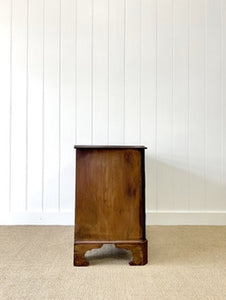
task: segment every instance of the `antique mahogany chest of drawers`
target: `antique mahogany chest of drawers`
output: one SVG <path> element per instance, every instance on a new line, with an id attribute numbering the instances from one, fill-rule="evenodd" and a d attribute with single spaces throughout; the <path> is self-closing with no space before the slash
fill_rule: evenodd
<path id="1" fill-rule="evenodd" d="M 88 264 L 85 258 L 86 251 L 96 248 L 100 248 L 104 244 L 115 244 L 116 247 L 131 250 L 133 258 L 129 265 L 143 265 L 147 263 L 147 241 L 145 235 L 145 165 L 144 154 L 146 147 L 142 146 L 75 146 L 76 152 L 76 194 L 75 217 L 74 256 L 74 266 L 87 266 Z"/>

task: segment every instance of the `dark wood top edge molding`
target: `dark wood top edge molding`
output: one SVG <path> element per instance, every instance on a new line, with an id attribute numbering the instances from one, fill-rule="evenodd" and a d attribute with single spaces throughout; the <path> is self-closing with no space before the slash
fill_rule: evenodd
<path id="1" fill-rule="evenodd" d="M 142 145 L 76 145 L 75 144 L 74 149 L 146 149 L 148 148 Z"/>
<path id="2" fill-rule="evenodd" d="M 146 243 L 146 237 L 145 239 L 129 240 L 99 240 L 92 241 L 82 240 L 83 241 L 76 240 L 75 239 L 74 244 L 117 244 L 115 243 L 119 244 L 121 243 L 123 244 L 128 243 L 132 244 L 135 243 L 133 244 L 142 243 Z"/>

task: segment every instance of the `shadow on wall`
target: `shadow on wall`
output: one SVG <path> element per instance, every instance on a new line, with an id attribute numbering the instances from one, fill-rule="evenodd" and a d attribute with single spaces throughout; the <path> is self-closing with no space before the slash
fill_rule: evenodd
<path id="1" fill-rule="evenodd" d="M 217 168 L 213 168 L 213 171 L 205 175 L 205 168 L 199 168 L 196 166 L 189 166 L 174 160 L 163 161 L 159 160 L 155 160 L 147 157 L 146 162 L 146 188 L 147 208 L 148 210 L 177 211 L 219 211 L 226 210 L 226 178 L 223 178 L 223 174 L 222 170 L 217 170 Z"/>

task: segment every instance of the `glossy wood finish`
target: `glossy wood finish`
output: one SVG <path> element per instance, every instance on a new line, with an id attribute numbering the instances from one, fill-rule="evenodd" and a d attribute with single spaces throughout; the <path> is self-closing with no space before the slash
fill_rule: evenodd
<path id="1" fill-rule="evenodd" d="M 116 243 L 115 246 L 119 248 L 123 248 L 131 251 L 133 256 L 133 259 L 128 263 L 131 265 L 145 265 L 147 262 L 147 240 L 145 240 L 141 242 L 131 243 L 132 242 L 126 243 Z"/>
<path id="2" fill-rule="evenodd" d="M 85 253 L 89 250 L 100 248 L 105 244 L 109 244 L 110 243 L 114 244 L 118 248 L 122 248 L 131 251 L 133 256 L 132 260 L 128 263 L 131 265 L 145 265 L 147 262 L 147 245 L 148 243 L 146 239 L 145 240 L 138 242 L 140 241 L 128 241 L 127 243 L 118 241 L 103 241 L 102 243 L 86 242 L 75 242 L 74 247 L 74 266 L 88 266 L 89 264 L 85 257 Z"/>
<path id="3" fill-rule="evenodd" d="M 100 247 L 105 243 L 114 243 L 117 247 L 127 249 L 132 251 L 134 258 L 130 264 L 145 264 L 147 261 L 147 243 L 145 237 L 145 202 L 144 161 L 144 151 L 145 147 L 123 146 L 125 147 L 117 146 L 111 147 L 103 146 L 93 147 L 85 146 L 75 146 L 76 150 L 76 201 L 74 263 L 75 266 L 88 265 L 84 257 L 86 251 L 96 247 Z"/>
<path id="4" fill-rule="evenodd" d="M 88 266 L 89 264 L 85 258 L 85 253 L 89 250 L 91 250 L 96 248 L 100 248 L 104 245 L 100 243 L 89 243 L 91 244 L 83 243 L 75 243 L 74 248 L 74 266 Z"/>
<path id="5" fill-rule="evenodd" d="M 82 145 L 77 145 L 73 147 L 76 149 L 84 150 L 87 149 L 146 149 L 148 148 L 144 146 L 140 146 L 124 145 L 114 145 L 110 146 L 106 145 L 88 145 L 90 146 Z"/>

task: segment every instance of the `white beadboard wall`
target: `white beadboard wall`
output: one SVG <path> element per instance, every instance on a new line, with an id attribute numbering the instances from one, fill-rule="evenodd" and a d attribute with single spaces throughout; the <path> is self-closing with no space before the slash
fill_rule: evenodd
<path id="1" fill-rule="evenodd" d="M 0 203 L 0 224 L 73 224 L 74 214 L 74 144 L 145 144 L 148 148 L 146 155 L 146 196 L 147 224 L 203 224 L 226 225 L 226 0 L 221 0 L 0 0 Z"/>

